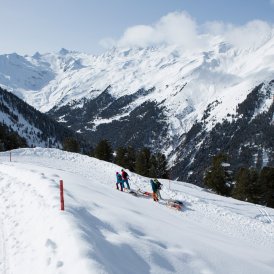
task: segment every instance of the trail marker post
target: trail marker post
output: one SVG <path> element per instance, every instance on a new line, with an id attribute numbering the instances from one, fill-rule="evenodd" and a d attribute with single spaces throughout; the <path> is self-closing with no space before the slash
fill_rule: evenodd
<path id="1" fill-rule="evenodd" d="M 10 152 L 10 163 L 11 161 L 11 150 Z"/>
<path id="2" fill-rule="evenodd" d="M 60 209 L 64 211 L 64 197 L 63 184 L 63 180 L 60 180 L 60 200 L 61 208 Z"/>

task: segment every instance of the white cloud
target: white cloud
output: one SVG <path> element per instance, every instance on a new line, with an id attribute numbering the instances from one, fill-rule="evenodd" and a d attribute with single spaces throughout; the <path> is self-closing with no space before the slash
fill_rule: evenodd
<path id="1" fill-rule="evenodd" d="M 138 46 L 142 47 L 151 44 L 159 38 L 155 36 L 155 31 L 153 27 L 142 25 L 137 25 L 126 30 L 124 34 L 120 40 L 119 39 L 118 44 L 121 46 Z"/>
<path id="2" fill-rule="evenodd" d="M 260 46 L 272 38 L 273 34 L 273 28 L 267 23 L 262 21 L 256 20 L 257 21 L 252 21 L 243 26 L 237 27 L 235 27 L 225 33 L 224 36 L 227 41 L 239 48 L 256 48 Z"/>
<path id="3" fill-rule="evenodd" d="M 214 36 L 221 35 L 225 34 L 224 33 L 229 31 L 233 29 L 235 27 L 231 24 L 226 24 L 222 22 L 218 21 L 210 21 L 212 22 L 208 22 L 200 26 L 201 32 L 210 34 Z"/>
<path id="4" fill-rule="evenodd" d="M 139 25 L 128 28 L 124 33 L 121 38 L 117 41 L 112 40 L 111 46 L 115 45 L 119 47 L 143 47 L 167 44 L 172 44 L 177 45 L 185 49 L 204 49 L 214 37 L 218 36 L 222 38 L 222 40 L 231 44 L 238 48 L 255 48 L 260 46 L 268 40 L 273 37 L 273 26 L 264 21 L 256 20 L 247 23 L 241 26 L 234 26 L 234 25 L 221 22 L 208 22 L 202 25 L 198 25 L 194 19 L 190 15 L 185 12 L 173 12 L 175 13 L 170 13 L 160 19 L 159 21 L 152 25 Z"/>
<path id="5" fill-rule="evenodd" d="M 134 46 L 143 47 L 156 45 L 163 44 L 174 44 L 179 45 L 184 48 L 194 48 L 199 47 L 204 43 L 197 33 L 197 25 L 194 19 L 190 17 L 187 13 L 183 12 L 173 12 L 175 13 L 170 13 L 163 17 L 155 24 L 151 26 L 145 25 L 139 25 L 131 27 L 126 30 L 123 35 L 116 43 L 117 46 L 127 47 L 127 46 L 131 47 Z"/>
<path id="6" fill-rule="evenodd" d="M 218 35 L 224 38 L 222 39 L 238 48 L 256 48 L 260 46 L 266 42 L 273 37 L 273 26 L 263 21 L 258 20 L 254 20 L 247 23 L 247 24 L 240 26 L 235 26 L 231 24 L 225 24 L 222 22 L 208 22 L 203 26 L 203 30 L 209 34 L 214 36 Z"/>

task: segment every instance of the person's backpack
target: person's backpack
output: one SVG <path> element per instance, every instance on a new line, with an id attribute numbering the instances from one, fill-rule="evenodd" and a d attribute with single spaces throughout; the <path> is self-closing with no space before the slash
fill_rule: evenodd
<path id="1" fill-rule="evenodd" d="M 128 174 L 124 171 L 124 178 L 128 178 Z"/>
<path id="2" fill-rule="evenodd" d="M 120 182 L 122 179 L 122 178 L 121 174 L 118 174 L 117 177 Z"/>
<path id="3" fill-rule="evenodd" d="M 155 181 L 157 188 L 157 189 L 161 190 L 161 188 L 162 184 L 157 180 L 158 181 Z"/>

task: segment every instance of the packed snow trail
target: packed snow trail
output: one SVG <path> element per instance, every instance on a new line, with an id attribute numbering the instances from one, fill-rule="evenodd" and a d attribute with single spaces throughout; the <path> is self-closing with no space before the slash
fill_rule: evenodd
<path id="1" fill-rule="evenodd" d="M 38 274 L 113 273 L 121 274 L 136 273 L 244 273 L 273 273 L 274 263 L 273 251 L 274 247 L 274 230 L 272 222 L 265 221 L 274 217 L 274 210 L 211 194 L 198 187 L 184 183 L 161 181 L 164 185 L 162 195 L 164 199 L 173 198 L 182 200 L 187 205 L 183 212 L 174 211 L 149 199 L 142 199 L 115 190 L 115 172 L 121 170 L 118 166 L 85 156 L 52 149 L 37 149 L 16 150 L 12 152 L 12 162 L 9 162 L 9 153 L 0 153 L 0 220 L 3 224 L 0 229 L 0 272 L 6 274 L 25 274 L 34 273 Z M 132 187 L 150 191 L 149 179 L 129 173 L 131 179 Z M 65 195 L 65 212 L 60 211 L 59 179 L 64 179 Z"/>

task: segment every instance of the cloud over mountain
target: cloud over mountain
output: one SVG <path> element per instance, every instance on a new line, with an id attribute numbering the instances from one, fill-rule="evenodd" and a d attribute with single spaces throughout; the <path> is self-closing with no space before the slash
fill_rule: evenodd
<path id="1" fill-rule="evenodd" d="M 193 49 L 207 49 L 210 41 L 218 36 L 220 36 L 227 42 L 240 49 L 247 48 L 257 48 L 273 37 L 274 31 L 273 25 L 261 20 L 254 20 L 240 26 L 236 26 L 229 23 L 225 23 L 220 21 L 207 22 L 203 24 L 199 24 L 186 11 L 170 13 L 164 16 L 157 22 L 151 25 L 138 25 L 128 28 L 118 40 L 107 38 L 100 43 L 105 47 L 115 46 L 120 47 L 141 47 L 156 46 L 164 44 L 169 45 L 177 45 L 186 50 Z"/>
<path id="2" fill-rule="evenodd" d="M 238 48 L 257 48 L 264 44 L 273 37 L 273 26 L 272 26 L 266 22 L 259 20 L 253 20 L 241 26 L 235 26 L 230 24 L 226 24 L 222 22 L 210 22 L 206 24 L 204 30 L 211 35 L 220 35 L 229 43 L 233 45 Z"/>

